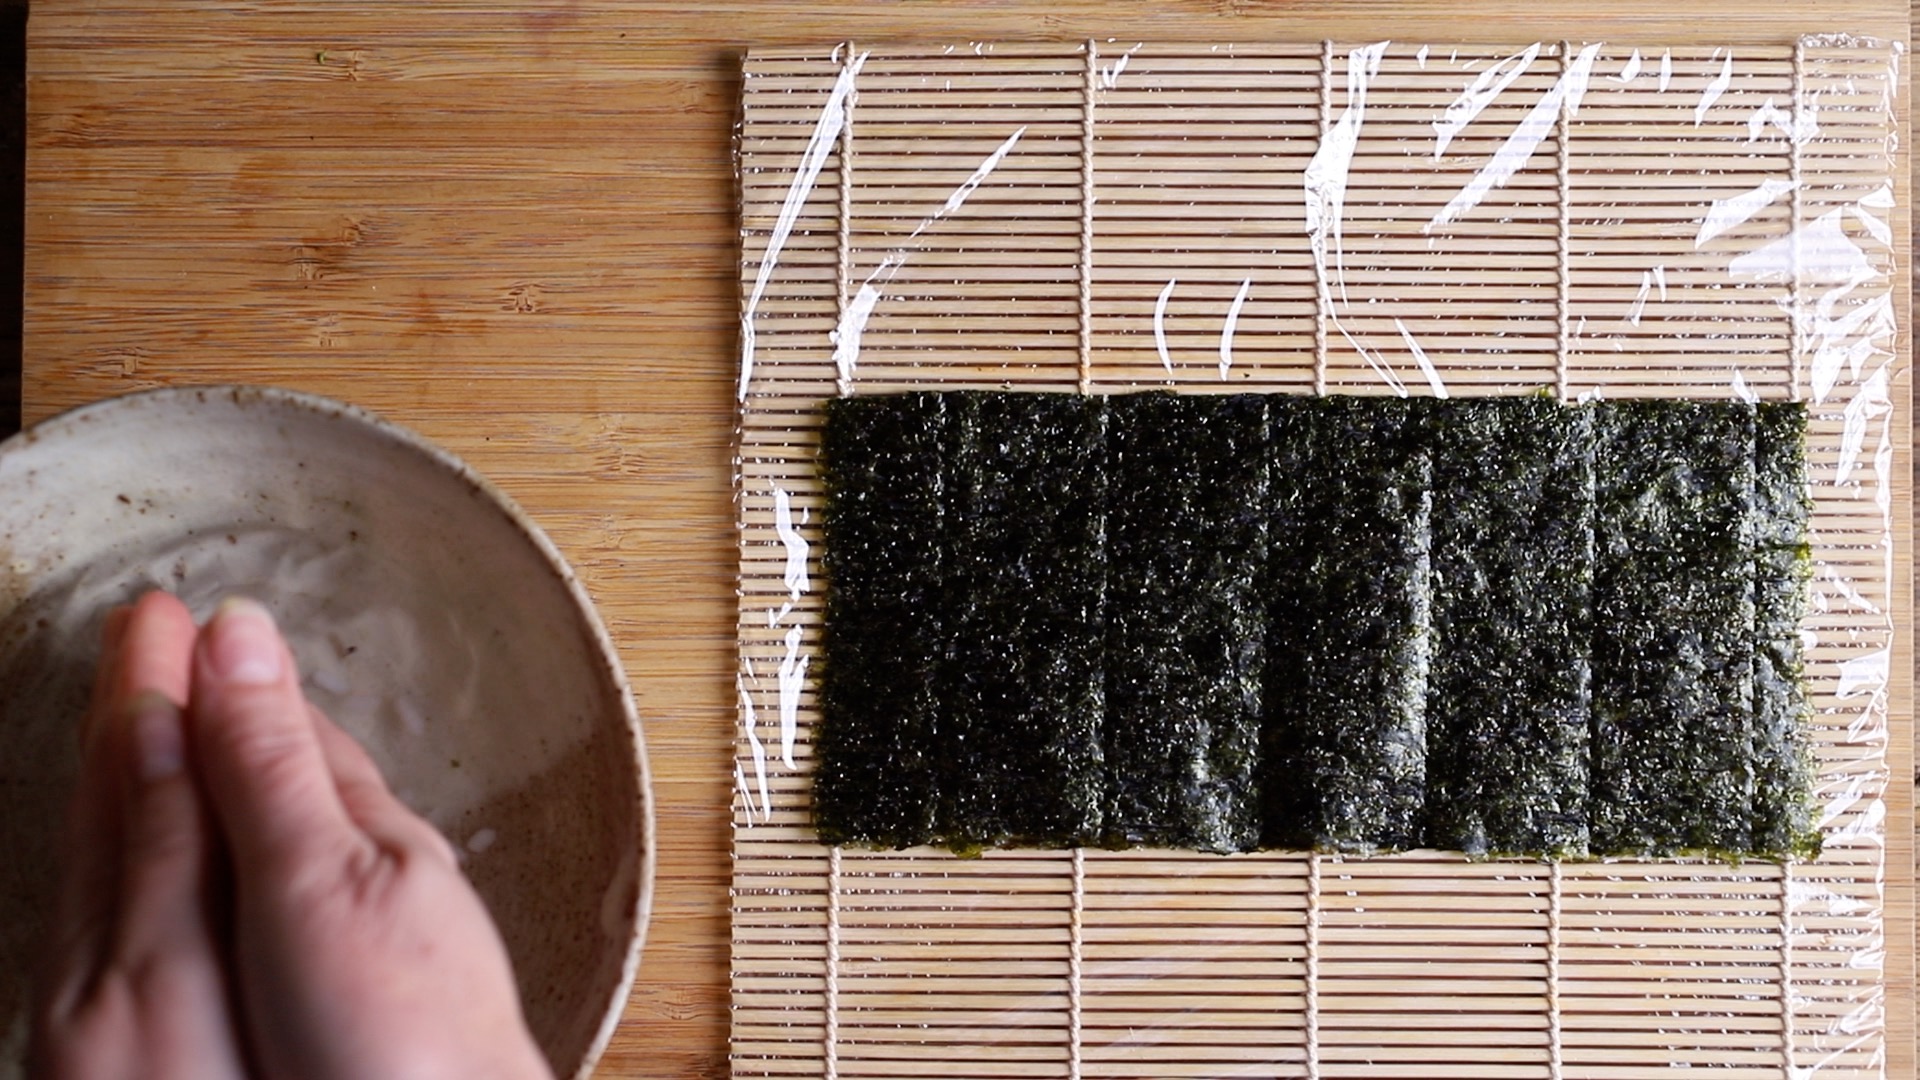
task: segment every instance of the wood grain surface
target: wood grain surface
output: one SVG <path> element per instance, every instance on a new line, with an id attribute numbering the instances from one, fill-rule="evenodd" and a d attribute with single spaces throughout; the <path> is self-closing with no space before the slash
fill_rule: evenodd
<path id="1" fill-rule="evenodd" d="M 1753 10 L 1752 4 L 1498 0 L 1475 5 L 1371 2 L 1312 8 L 1252 2 L 868 4 L 462 3 L 407 5 L 42 0 L 31 11 L 24 394 L 27 421 L 112 393 L 178 382 L 262 381 L 337 396 L 374 409 L 441 442 L 496 480 L 550 532 L 594 594 L 634 678 L 655 775 L 660 859 L 653 921 L 638 981 L 602 1076 L 726 1076 L 728 829 L 734 713 L 736 539 L 733 480 L 739 250 L 731 138 L 746 47 L 845 39 L 947 41 L 1128 37 L 1164 40 L 1574 39 L 1731 44 L 1834 29 L 1905 40 L 1905 5 L 1847 0 Z M 1895 803 L 1889 823 L 1890 1077 L 1913 1074 L 1911 806 Z M 1911 701 L 1910 648 L 1903 634 L 1894 663 L 1893 701 Z M 1894 769 L 1912 769 L 1910 746 L 1890 752 Z M 1906 401 L 1910 371 L 1903 363 L 1894 392 Z"/>

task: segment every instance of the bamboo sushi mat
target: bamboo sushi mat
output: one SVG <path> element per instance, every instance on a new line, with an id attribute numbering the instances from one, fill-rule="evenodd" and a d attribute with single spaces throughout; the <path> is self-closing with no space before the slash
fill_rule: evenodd
<path id="1" fill-rule="evenodd" d="M 1652 1077 L 1690 1066 L 1724 1077 L 1882 1077 L 1887 1045 L 1882 875 L 1889 785 L 1888 740 L 1909 738 L 1908 702 L 1890 697 L 1897 529 L 1908 513 L 1890 449 L 1906 433 L 1893 283 L 1896 46 L 1834 37 L 1731 50 L 1566 45 L 1484 48 L 1353 42 L 1248 47 L 1101 43 L 754 52 L 746 61 L 739 153 L 742 214 L 740 713 L 733 869 L 733 1071 L 735 1076 L 957 1076 Z M 821 607 L 816 409 L 825 396 L 936 387 L 1283 392 L 1801 398 L 1810 402 L 1816 572 L 1806 629 L 1827 842 L 1819 860 L 1789 867 L 1682 860 L 1551 865 L 1423 852 L 1361 860 L 1285 852 L 1226 857 L 1163 851 L 882 852 L 823 849 L 809 828 L 812 675 Z"/>

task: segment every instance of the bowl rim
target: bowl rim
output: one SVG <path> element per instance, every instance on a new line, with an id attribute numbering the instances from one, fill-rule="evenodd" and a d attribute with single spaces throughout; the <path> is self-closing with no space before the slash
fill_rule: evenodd
<path id="1" fill-rule="evenodd" d="M 609 1045 L 628 1004 L 650 922 L 658 846 L 652 781 L 642 727 L 630 682 L 616 646 L 598 610 L 571 565 L 543 529 L 513 498 L 458 456 L 411 429 L 359 405 L 318 394 L 283 387 L 235 383 L 167 385 L 106 397 L 57 412 L 0 441 L 0 460 L 108 414 L 175 403 L 212 404 L 217 398 L 237 407 L 289 408 L 358 426 L 370 434 L 417 454 L 491 501 L 536 551 L 567 593 L 594 644 L 601 669 L 612 682 L 633 747 L 637 792 L 637 879 L 633 908 L 633 931 L 625 949 L 620 975 L 597 1028 L 573 1077 L 582 1080 L 589 1076 Z"/>

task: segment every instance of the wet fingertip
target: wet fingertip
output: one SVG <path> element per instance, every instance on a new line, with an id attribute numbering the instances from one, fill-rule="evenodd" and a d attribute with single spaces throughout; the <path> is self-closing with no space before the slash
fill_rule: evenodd
<path id="1" fill-rule="evenodd" d="M 131 700 L 126 709 L 133 752 L 130 756 L 136 780 L 151 784 L 180 774 L 185 768 L 184 733 L 180 706 L 156 691 L 142 691 Z"/>
<path id="2" fill-rule="evenodd" d="M 286 657 L 277 626 L 270 612 L 257 602 L 243 597 L 228 597 L 221 602 L 208 622 L 202 639 L 207 662 L 212 674 L 234 685 L 272 685 L 285 675 Z"/>

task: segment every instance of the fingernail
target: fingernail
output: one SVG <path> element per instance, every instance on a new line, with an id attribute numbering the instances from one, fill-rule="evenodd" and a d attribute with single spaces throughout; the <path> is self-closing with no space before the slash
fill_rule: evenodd
<path id="1" fill-rule="evenodd" d="M 221 603 L 206 628 L 208 659 L 215 675 L 231 683 L 241 685 L 270 685 L 280 680 L 284 670 L 283 651 L 273 617 L 259 604 L 243 598 L 229 598 Z"/>
<path id="2" fill-rule="evenodd" d="M 149 783 L 180 774 L 184 767 L 184 741 L 179 707 L 158 692 L 148 691 L 137 695 L 129 705 L 130 723 L 136 771 L 141 780 Z"/>

